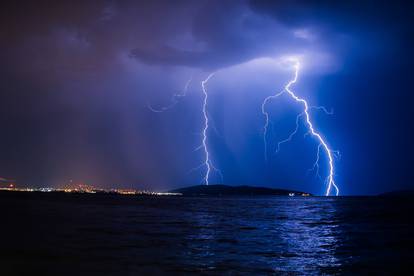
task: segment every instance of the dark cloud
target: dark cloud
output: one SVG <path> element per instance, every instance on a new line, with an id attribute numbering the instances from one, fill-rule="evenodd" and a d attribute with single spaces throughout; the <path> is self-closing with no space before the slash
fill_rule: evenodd
<path id="1" fill-rule="evenodd" d="M 213 70 L 245 62 L 255 58 L 280 55 L 284 53 L 290 52 L 294 49 L 299 52 L 312 46 L 310 42 L 302 37 L 296 36 L 294 30 L 280 25 L 278 21 L 265 17 L 252 11 L 246 1 L 207 1 L 197 7 L 196 11 L 187 15 L 191 29 L 188 34 L 192 38 L 172 46 L 170 36 L 159 39 L 155 45 L 148 45 L 148 47 L 138 47 L 132 50 L 132 56 L 139 60 L 150 64 L 181 65 Z M 186 49 L 182 49 L 184 42 Z"/>
<path id="2" fill-rule="evenodd" d="M 381 25 L 396 26 L 408 21 L 413 12 L 410 8 L 398 1 L 391 2 L 381 1 L 372 1 L 368 0 L 364 1 L 321 1 L 317 0 L 305 1 L 282 1 L 260 0 L 250 0 L 250 7 L 254 10 L 261 13 L 267 14 L 288 25 L 300 26 L 303 25 L 323 25 L 332 29 L 338 32 L 356 28 L 365 30 L 370 29 L 374 25 Z"/>
<path id="3" fill-rule="evenodd" d="M 60 72 L 64 75 L 73 71 L 92 71 L 101 70 L 113 66 L 119 55 L 128 53 L 135 47 L 145 47 L 154 45 L 159 39 L 163 40 L 170 36 L 174 36 L 185 28 L 187 21 L 186 16 L 192 8 L 187 6 L 181 1 L 158 1 L 154 2 L 118 1 L 29 1 L 25 3 L 6 3 L 1 10 L 0 38 L 4 43 L 1 54 L 1 59 L 13 69 L 19 72 L 56 74 Z"/>
<path id="4" fill-rule="evenodd" d="M 241 63 L 258 57 L 279 55 L 294 51 L 299 52 L 312 47 L 320 47 L 323 42 L 316 36 L 311 40 L 297 34 L 292 26 L 283 25 L 283 16 L 277 13 L 273 18 L 266 15 L 258 6 L 245 1 L 166 1 L 145 2 L 125 1 L 78 1 L 70 2 L 40 1 L 30 2 L 26 5 L 10 4 L 3 8 L 1 33 L 3 38 L 7 42 L 1 54 L 3 61 L 20 73 L 26 72 L 30 75 L 37 72 L 41 75 L 69 74 L 80 71 L 92 71 L 113 68 L 119 56 L 128 54 L 140 61 L 148 64 L 179 65 L 202 68 L 212 70 Z"/>

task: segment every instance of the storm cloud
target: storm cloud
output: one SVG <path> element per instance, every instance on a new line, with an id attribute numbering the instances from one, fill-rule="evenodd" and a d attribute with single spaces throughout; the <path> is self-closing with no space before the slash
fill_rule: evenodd
<path id="1" fill-rule="evenodd" d="M 313 103 L 333 107 L 335 116 L 326 118 L 316 114 L 315 120 L 332 145 L 343 153 L 343 159 L 338 164 L 339 183 L 344 183 L 344 192 L 350 194 L 367 193 L 407 187 L 406 179 L 411 179 L 411 172 L 405 169 L 412 155 L 409 96 L 411 89 L 406 83 L 412 63 L 412 10 L 399 3 L 380 3 L 372 1 L 350 1 L 334 3 L 325 1 L 45 1 L 2 2 L 0 12 L 1 69 L 0 74 L 0 124 L 3 134 L 0 138 L 0 177 L 16 179 L 21 184 L 57 186 L 71 179 L 108 187 L 119 186 L 146 187 L 162 189 L 197 183 L 201 175 L 189 171 L 200 162 L 200 154 L 192 150 L 199 145 L 200 117 L 200 81 L 210 72 L 219 71 L 211 85 L 211 120 L 216 129 L 211 135 L 211 145 L 217 164 L 225 171 L 225 183 L 232 184 L 243 182 L 256 185 L 293 187 L 319 193 L 318 180 L 295 178 L 300 168 L 306 168 L 314 153 L 311 147 L 303 148 L 294 143 L 288 152 L 298 156 L 309 149 L 309 159 L 297 161 L 290 157 L 275 157 L 271 164 L 265 164 L 262 158 L 262 116 L 259 109 L 262 99 L 281 87 L 290 76 L 290 71 L 273 69 L 268 60 L 290 55 L 306 56 L 307 65 L 297 89 L 308 96 Z M 160 105 L 167 104 L 173 94 L 181 90 L 190 77 L 189 96 L 167 114 L 153 114 L 147 107 L 148 102 Z M 292 127 L 275 118 L 275 133 L 283 135 Z M 274 116 L 282 114 L 283 107 L 275 105 Z M 382 131 L 383 123 L 393 130 L 386 132 Z M 382 171 L 380 176 L 366 171 Z M 377 181 L 380 185 L 360 184 Z M 401 160 L 391 164 L 386 160 Z M 407 152 L 402 159 L 399 152 Z M 233 114 L 240 114 L 236 121 Z"/>

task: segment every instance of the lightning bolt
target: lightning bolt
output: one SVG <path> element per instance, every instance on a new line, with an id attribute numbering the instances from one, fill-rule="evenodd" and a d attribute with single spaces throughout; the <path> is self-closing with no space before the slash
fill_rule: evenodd
<path id="1" fill-rule="evenodd" d="M 197 147 L 194 151 L 199 151 L 197 150 L 203 149 L 205 157 L 203 163 L 196 167 L 190 170 L 188 173 L 199 169 L 205 166 L 206 171 L 202 181 L 207 185 L 209 184 L 210 176 L 212 170 L 216 171 L 219 175 L 223 181 L 223 176 L 220 170 L 215 167 L 212 162 L 210 157 L 210 153 L 208 149 L 208 131 L 210 126 L 209 123 L 209 118 L 207 110 L 208 98 L 208 93 L 206 87 L 207 82 L 214 76 L 215 72 L 209 75 L 206 79 L 201 82 L 202 92 L 203 90 L 203 96 L 202 113 L 204 121 L 203 128 L 201 133 L 202 137 L 201 145 Z M 192 76 L 186 83 L 183 90 L 181 92 L 173 94 L 171 101 L 169 105 L 158 108 L 154 108 L 150 103 L 147 103 L 147 107 L 153 112 L 157 113 L 161 113 L 166 111 L 174 107 L 181 99 L 187 95 L 188 88 L 194 78 Z"/>
<path id="2" fill-rule="evenodd" d="M 204 119 L 204 126 L 202 132 L 202 143 L 200 147 L 201 148 L 203 149 L 205 158 L 203 164 L 202 162 L 202 166 L 205 166 L 206 170 L 204 177 L 204 182 L 207 186 L 209 184 L 209 180 L 211 172 L 213 169 L 215 171 L 223 178 L 221 171 L 216 168 L 213 164 L 210 158 L 210 153 L 208 149 L 208 139 L 209 122 L 209 118 L 207 110 L 208 102 L 208 92 L 206 86 L 208 82 L 215 74 L 213 71 L 205 80 L 201 81 L 201 85 L 204 97 L 203 100 L 202 111 Z"/>
<path id="3" fill-rule="evenodd" d="M 325 113 L 331 114 L 323 107 L 317 107 L 309 106 L 306 100 L 297 96 L 291 89 L 291 86 L 297 82 L 300 66 L 299 60 L 294 60 L 294 75 L 293 79 L 288 82 L 282 91 L 274 95 L 269 96 L 263 101 L 262 106 L 262 112 L 265 117 L 264 134 L 265 152 L 265 156 L 267 160 L 267 134 L 270 121 L 268 112 L 266 110 L 265 106 L 270 100 L 274 99 L 287 92 L 290 97 L 297 102 L 303 104 L 303 112 L 298 115 L 296 119 L 296 127 L 294 131 L 285 139 L 278 142 L 276 152 L 280 151 L 280 145 L 287 142 L 291 140 L 296 133 L 298 132 L 300 119 L 303 117 L 305 118 L 305 122 L 309 130 L 307 134 L 311 135 L 319 142 L 317 154 L 317 158 L 314 164 L 313 169 L 319 169 L 319 156 L 321 148 L 325 151 L 328 159 L 329 173 L 326 179 L 327 185 L 327 189 L 325 195 L 328 196 L 330 195 L 332 187 L 334 187 L 337 195 L 339 195 L 339 189 L 335 182 L 334 177 L 334 162 L 333 157 L 337 152 L 330 149 L 326 142 L 322 137 L 320 133 L 316 131 L 312 123 L 309 112 L 310 108 L 322 109 Z"/>

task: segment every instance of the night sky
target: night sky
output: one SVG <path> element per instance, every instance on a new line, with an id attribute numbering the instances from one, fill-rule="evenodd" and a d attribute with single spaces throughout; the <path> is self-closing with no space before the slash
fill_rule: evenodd
<path id="1" fill-rule="evenodd" d="M 272 101 L 267 107 L 272 121 L 268 147 L 270 152 L 267 163 L 264 158 L 262 101 L 268 96 L 280 92 L 293 75 L 293 70 L 279 61 L 286 57 L 301 57 L 301 67 L 298 82 L 291 88 L 312 105 L 322 105 L 334 112 L 333 116 L 312 110 L 312 120 L 332 149 L 339 150 L 342 158 L 335 160 L 336 180 L 342 195 L 376 194 L 387 191 L 414 188 L 413 108 L 411 104 L 414 99 L 412 85 L 414 13 L 412 8 L 396 1 L 335 1 L 221 1 L 11 1 L 0 5 L 1 70 L 0 79 L 0 176 L 15 179 L 22 186 L 59 186 L 72 180 L 102 187 L 126 187 L 162 190 L 201 183 L 205 169 L 191 170 L 203 162 L 203 152 L 194 150 L 200 145 L 203 120 L 201 110 L 203 97 L 200 82 L 213 72 L 217 73 L 208 83 L 208 112 L 211 124 L 208 134 L 208 142 L 213 164 L 223 172 L 223 180 L 213 172 L 210 182 L 234 185 L 251 185 L 305 190 L 317 194 L 323 194 L 326 187 L 322 180 L 308 172 L 316 158 L 317 144 L 310 136 L 303 137 L 307 130 L 302 123 L 297 135 L 275 155 L 276 141 L 286 138 L 295 127 L 295 119 L 301 107 L 285 97 Z M 161 108 L 170 105 L 174 94 L 181 92 L 190 78 L 186 97 L 180 97 L 174 107 L 161 113 L 151 111 L 148 107 Z M 321 153 L 320 172 L 323 179 L 327 173 L 327 159 Z"/>

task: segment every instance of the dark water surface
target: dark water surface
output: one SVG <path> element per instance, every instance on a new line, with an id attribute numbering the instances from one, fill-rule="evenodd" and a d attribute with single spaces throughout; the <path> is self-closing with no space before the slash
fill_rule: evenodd
<path id="1" fill-rule="evenodd" d="M 2 192 L 0 196 L 1 217 L 0 238 L 0 275 L 142 275 L 165 274 L 189 274 L 193 273 L 227 275 L 285 274 L 290 275 L 331 275 L 398 274 L 414 265 L 414 226 L 413 219 L 414 203 L 411 198 L 380 198 L 370 197 L 348 198 L 289 197 L 225 198 L 133 197 L 109 195 L 91 195 L 19 193 Z"/>

